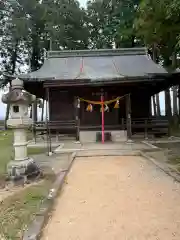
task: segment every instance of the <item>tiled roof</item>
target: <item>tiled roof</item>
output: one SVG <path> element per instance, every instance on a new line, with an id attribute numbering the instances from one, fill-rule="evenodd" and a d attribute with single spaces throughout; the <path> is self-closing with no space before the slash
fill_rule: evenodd
<path id="1" fill-rule="evenodd" d="M 113 49 L 97 50 L 63 51 L 53 51 L 47 52 L 47 57 L 44 62 L 43 66 L 37 71 L 26 74 L 20 75 L 19 77 L 24 80 L 31 81 L 62 80 L 72 80 L 79 79 L 81 80 L 86 79 L 92 81 L 120 80 L 124 78 L 141 77 L 147 77 L 162 74 L 166 74 L 167 72 L 162 66 L 157 64 L 153 62 L 146 52 L 146 48 L 126 48 L 124 49 Z"/>

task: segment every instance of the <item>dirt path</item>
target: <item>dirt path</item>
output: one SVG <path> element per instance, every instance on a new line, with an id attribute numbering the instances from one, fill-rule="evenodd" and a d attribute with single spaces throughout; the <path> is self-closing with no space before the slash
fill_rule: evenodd
<path id="1" fill-rule="evenodd" d="M 151 163 L 140 157 L 95 157 L 93 158 L 80 158 L 76 160 L 67 180 L 67 184 L 58 199 L 52 216 L 44 231 L 43 240 L 122 240 L 180 240 L 180 184 L 175 182 Z"/>

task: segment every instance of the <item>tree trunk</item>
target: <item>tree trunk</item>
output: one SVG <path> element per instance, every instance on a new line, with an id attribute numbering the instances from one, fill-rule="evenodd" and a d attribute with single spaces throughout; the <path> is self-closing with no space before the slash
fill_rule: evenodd
<path id="1" fill-rule="evenodd" d="M 16 68 L 17 57 L 18 49 L 19 42 L 20 41 L 16 40 L 14 50 L 12 53 L 11 59 L 11 63 L 12 67 L 11 74 L 14 75 Z M 4 129 L 7 130 L 7 121 L 9 117 L 10 107 L 10 103 L 8 103 L 6 108 L 6 112 L 4 124 Z M 9 91 L 10 91 L 12 86 L 11 84 L 11 80 L 10 82 L 9 85 L 10 83 Z"/>
<path id="2" fill-rule="evenodd" d="M 32 41 L 31 43 L 32 47 L 32 51 L 30 63 L 31 64 L 30 68 L 31 66 L 31 71 L 37 71 L 35 70 L 39 69 L 40 65 L 39 61 L 41 57 L 39 44 L 39 38 L 38 31 L 33 33 L 32 34 Z"/>
<path id="3" fill-rule="evenodd" d="M 171 136 L 171 132 L 172 120 L 172 115 L 171 104 L 170 89 L 167 89 L 165 92 L 165 105 L 166 115 L 168 119 L 168 136 Z"/>
<path id="4" fill-rule="evenodd" d="M 132 35 L 131 40 L 131 47 L 135 47 L 135 37 L 136 36 Z"/>
<path id="5" fill-rule="evenodd" d="M 158 117 L 159 116 L 161 115 L 160 106 L 159 94 L 156 94 L 156 104 L 157 110 L 156 108 L 157 111 L 156 113 Z"/>
<path id="6" fill-rule="evenodd" d="M 7 120 L 9 119 L 10 107 L 10 103 L 8 103 L 6 107 L 6 111 L 4 123 L 4 128 L 6 131 L 8 127 L 7 126 Z M 9 90 L 10 92 L 11 90 L 11 86 L 12 88 L 11 82 L 10 80 L 10 82 L 9 85 L 10 83 Z"/>
<path id="7" fill-rule="evenodd" d="M 157 116 L 156 104 L 155 95 L 153 95 L 152 99 L 153 97 L 153 106 L 154 116 Z"/>
<path id="8" fill-rule="evenodd" d="M 177 94 L 178 96 L 177 91 L 177 86 L 175 86 L 172 88 L 173 92 L 173 115 L 176 116 L 178 115 L 178 111 L 177 100 Z"/>
<path id="9" fill-rule="evenodd" d="M 154 113 L 156 112 L 155 116 L 160 116 L 161 115 L 160 108 L 159 94 L 157 94 L 154 96 L 154 100 L 153 100 L 156 104 L 156 111 Z M 157 56 L 157 49 L 155 44 L 153 44 L 152 49 L 152 58 L 155 63 L 159 62 L 158 61 Z"/>
<path id="10" fill-rule="evenodd" d="M 6 111 L 4 124 L 4 128 L 6 131 L 8 127 L 7 126 L 7 121 L 9 118 L 10 106 L 9 102 L 6 107 Z"/>
<path id="11" fill-rule="evenodd" d="M 171 118 L 172 116 L 171 104 L 170 89 L 166 89 L 168 90 L 165 90 L 165 106 L 166 116 Z"/>
<path id="12" fill-rule="evenodd" d="M 178 128 L 178 108 L 177 104 L 178 98 L 177 90 L 177 86 L 173 86 L 172 90 L 173 92 L 173 126 L 176 128 L 174 129 Z M 175 70 L 177 66 L 177 56 L 176 52 L 173 52 L 172 57 L 172 69 Z"/>
<path id="13" fill-rule="evenodd" d="M 177 86 L 175 86 L 172 88 L 173 92 L 173 125 L 176 130 L 178 127 L 178 109 L 177 102 L 178 98 L 177 95 L 178 97 L 177 90 Z"/>

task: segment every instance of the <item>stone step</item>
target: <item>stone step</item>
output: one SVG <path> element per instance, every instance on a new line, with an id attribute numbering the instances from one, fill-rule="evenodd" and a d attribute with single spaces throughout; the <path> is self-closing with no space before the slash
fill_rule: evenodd
<path id="1" fill-rule="evenodd" d="M 85 143 L 92 143 L 96 142 L 97 138 L 96 136 L 99 131 L 80 131 L 80 142 Z M 105 133 L 106 133 L 110 132 L 111 134 L 111 140 L 114 142 L 123 142 L 127 141 L 127 131 L 121 130 L 119 131 L 105 131 Z"/>

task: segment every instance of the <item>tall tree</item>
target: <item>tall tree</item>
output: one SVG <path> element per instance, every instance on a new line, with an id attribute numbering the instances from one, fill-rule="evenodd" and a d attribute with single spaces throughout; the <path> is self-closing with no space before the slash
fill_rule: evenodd
<path id="1" fill-rule="evenodd" d="M 180 6 L 179 1 L 175 0 L 159 0 L 158 2 L 154 0 L 143 0 L 139 6 L 138 11 L 138 15 L 135 24 L 137 30 L 138 36 L 142 37 L 146 45 L 150 49 L 156 48 L 157 55 L 156 56 L 157 61 L 161 60 L 164 66 L 168 69 L 174 70 L 177 67 L 174 63 L 174 58 L 179 50 L 180 23 Z M 166 115 L 171 118 L 172 114 L 171 109 L 171 105 L 170 90 L 166 88 L 165 95 Z M 177 97 L 174 95 L 174 99 Z M 176 95 L 175 90 L 174 93 Z M 173 102 L 176 103 L 176 101 Z M 176 108 L 176 106 L 173 107 Z"/>
<path id="2" fill-rule="evenodd" d="M 89 1 L 87 5 L 88 24 L 90 33 L 90 47 L 95 48 L 101 48 L 124 47 L 134 47 L 138 42 L 136 38 L 135 39 L 134 19 L 137 7 L 137 4 L 140 2 L 137 0 L 107 0 L 100 1 L 96 0 L 94 1 Z"/>
<path id="3" fill-rule="evenodd" d="M 86 24 L 86 15 L 85 10 L 80 8 L 79 2 L 76 0 L 56 0 L 58 1 L 43 0 L 42 3 L 46 9 L 46 22 L 45 35 L 51 40 L 52 44 L 52 49 L 54 50 L 69 49 L 73 50 L 74 49 L 86 49 L 88 46 L 88 30 Z"/>

